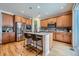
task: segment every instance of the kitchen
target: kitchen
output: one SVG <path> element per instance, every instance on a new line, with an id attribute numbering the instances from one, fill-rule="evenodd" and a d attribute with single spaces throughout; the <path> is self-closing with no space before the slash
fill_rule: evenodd
<path id="1" fill-rule="evenodd" d="M 60 8 L 59 12 L 55 7 L 53 6 L 54 4 L 46 4 L 44 5 L 43 4 L 41 5 L 39 4 L 40 6 L 38 6 L 38 4 L 16 4 L 14 5 L 14 4 L 0 4 L 0 8 L 1 8 L 1 10 L 6 10 L 1 12 L 1 15 L 2 15 L 2 42 L 1 44 L 0 47 L 2 47 L 2 48 L 0 48 L 1 50 L 0 51 L 1 54 L 0 55 L 6 56 L 6 55 L 13 55 L 16 56 L 17 55 L 18 56 L 18 55 L 21 55 L 21 56 L 29 56 L 30 55 L 31 56 L 31 55 L 37 56 L 37 55 L 49 55 L 49 56 L 53 56 L 53 55 L 75 55 L 75 52 L 73 51 L 73 47 L 72 46 L 73 46 L 73 43 L 72 42 L 73 40 L 72 40 L 72 6 L 73 6 L 73 4 L 59 4 L 57 5 L 56 3 L 55 6 L 57 6 L 58 7 L 58 9 Z M 24 13 L 25 13 L 25 11 L 21 11 L 21 13 L 19 13 L 19 11 L 16 10 L 16 11 L 14 11 L 17 8 L 19 10 L 20 9 L 21 10 L 21 8 L 20 7 L 23 7 L 24 8 L 23 6 L 27 5 L 27 9 L 26 10 L 29 10 L 29 15 L 27 11 L 26 15 Z M 51 12 L 48 13 L 46 13 L 46 16 L 47 18 L 41 16 L 42 14 L 41 13 L 43 13 L 44 10 L 46 12 L 45 9 L 43 10 L 40 8 L 49 7 L 49 9 L 46 8 L 47 10 L 48 11 L 50 9 Z M 56 10 L 58 11 L 57 14 L 55 14 L 53 13 L 52 17 L 50 17 L 48 16 L 49 15 L 49 13 L 51 14 L 52 11 L 51 10 L 52 7 L 54 10 L 53 12 L 55 11 L 56 12 Z M 32 12 L 34 7 L 35 8 L 35 7 L 37 8 L 36 11 L 35 11 L 35 9 L 34 9 L 35 12 L 38 10 L 38 13 L 34 15 L 34 12 Z M 55 48 L 58 48 L 59 50 L 57 51 L 58 54 L 55 54 L 56 52 L 54 51 L 55 50 Z M 10 6 L 9 8 L 11 9 L 5 8 L 5 6 L 7 5 L 7 6 Z M 65 50 L 68 49 L 68 51 L 66 51 L 64 54 L 63 51 L 60 50 L 64 50 L 65 51 Z M 39 11 L 38 9 L 41 9 L 42 10 L 41 13 Z M 14 14 L 13 13 L 10 13 L 10 11 L 13 11 L 14 12 Z M 40 52 L 38 53 L 37 49 L 39 48 L 39 50 Z M 41 47 L 42 48 L 42 51 L 40 51 L 41 49 L 39 47 Z M 34 16 L 33 17 L 28 16 L 28 15 Z M 13 8 L 16 5 L 16 8 Z M 39 43 L 39 41 L 42 43 L 38 44 Z M 40 16 L 42 20 L 40 20 Z M 13 51 L 11 53 L 8 52 Z M 15 49 L 16 51 L 12 50 Z M 9 12 L 6 12 L 6 11 L 9 11 Z M 13 8 L 13 10 L 11 8 Z M 16 13 L 16 11 L 18 12 Z M 29 36 L 30 34 L 31 36 Z M 8 49 L 10 49 L 9 51 Z M 36 51 L 36 53 L 34 51 Z M 19 15 L 22 14 L 22 15 Z M 27 15 L 27 18 L 26 15 Z M 61 51 L 61 54 L 60 51 Z M 60 5 L 58 6 L 58 5 Z M 63 5 L 63 7 L 62 6 Z M 63 9 L 65 9 L 63 10 Z M 62 10 L 60 11 L 60 10 Z M 31 13 L 33 13 L 31 14 Z M 41 14 L 39 15 L 39 14 Z M 45 16 L 45 15 L 43 14 Z M 25 15 L 23 16 L 23 15 Z M 29 45 L 31 45 L 29 46 Z M 40 45 L 42 45 L 40 46 Z M 59 45 L 57 46 L 57 45 Z M 65 49 L 65 48 L 67 48 Z M 11 6 L 10 5 L 11 5 Z M 37 7 L 36 6 L 37 6 Z M 53 6 L 53 7 L 52 6 Z M 18 7 L 18 8 L 17 7 Z M 54 8 L 55 8 L 55 9 Z M 66 8 L 66 9 L 65 8 Z M 28 14 L 28 15 L 27 14 Z M 37 14 L 38 14 L 38 15 Z M 47 16 L 48 16 L 48 17 Z M 63 49 L 62 49 L 63 48 Z M 66 54 L 67 53 L 67 54 Z"/>

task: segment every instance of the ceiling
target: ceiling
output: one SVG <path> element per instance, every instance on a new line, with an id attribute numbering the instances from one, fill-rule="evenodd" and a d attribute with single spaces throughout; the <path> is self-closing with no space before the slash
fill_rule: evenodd
<path id="1" fill-rule="evenodd" d="M 14 13 L 16 15 L 27 17 L 27 18 L 38 17 L 41 19 L 44 19 L 50 17 L 54 16 L 52 17 L 57 16 L 58 16 L 58 14 L 72 10 L 72 8 L 73 4 L 69 3 L 0 3 L 0 10 L 2 10 Z"/>

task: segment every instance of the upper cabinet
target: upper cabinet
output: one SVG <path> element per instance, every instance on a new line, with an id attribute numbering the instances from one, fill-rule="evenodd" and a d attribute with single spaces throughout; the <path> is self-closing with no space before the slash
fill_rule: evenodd
<path id="1" fill-rule="evenodd" d="M 3 21 L 2 20 L 3 26 L 8 26 L 13 27 L 13 15 L 9 15 L 9 14 L 2 13 L 2 17 Z"/>
<path id="2" fill-rule="evenodd" d="M 40 25 L 41 23 L 41 27 L 47 27 L 48 25 L 48 20 L 41 20 Z"/>
<path id="3" fill-rule="evenodd" d="M 32 20 L 31 19 L 27 19 L 26 17 L 26 25 L 32 25 Z"/>
<path id="4" fill-rule="evenodd" d="M 15 16 L 15 22 L 22 22 L 21 19 L 22 21 L 22 17 L 20 16 Z"/>
<path id="5" fill-rule="evenodd" d="M 71 27 L 72 25 L 72 15 L 70 14 L 66 15 L 65 15 L 57 17 L 57 25 L 56 23 L 57 27 Z"/>
<path id="6" fill-rule="evenodd" d="M 32 25 L 32 21 L 33 20 L 29 19 L 19 16 L 15 16 L 15 22 L 19 22 L 23 23 L 27 25 Z"/>
<path id="7" fill-rule="evenodd" d="M 55 24 L 56 22 L 56 18 L 49 18 L 51 19 L 41 20 L 41 24 L 40 22 L 41 26 L 42 27 L 48 27 L 48 24 Z"/>
<path id="8" fill-rule="evenodd" d="M 55 24 L 56 22 L 56 18 L 50 18 L 52 19 L 48 19 L 48 24 Z"/>
<path id="9" fill-rule="evenodd" d="M 58 17 L 50 18 L 45 20 L 41 20 L 41 21 L 40 25 L 41 23 L 41 27 L 47 27 L 49 23 L 50 24 L 56 24 L 56 27 L 66 27 L 71 28 L 72 24 L 72 14 L 66 14 Z"/>
<path id="10" fill-rule="evenodd" d="M 26 20 L 23 16 L 21 20 L 22 22 L 23 23 L 25 24 L 26 22 Z"/>

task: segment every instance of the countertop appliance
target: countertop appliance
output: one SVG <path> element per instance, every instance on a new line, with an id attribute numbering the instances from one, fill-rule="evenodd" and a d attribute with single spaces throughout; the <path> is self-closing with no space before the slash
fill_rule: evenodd
<path id="1" fill-rule="evenodd" d="M 55 28 L 56 26 L 56 24 L 48 24 L 48 28 Z"/>

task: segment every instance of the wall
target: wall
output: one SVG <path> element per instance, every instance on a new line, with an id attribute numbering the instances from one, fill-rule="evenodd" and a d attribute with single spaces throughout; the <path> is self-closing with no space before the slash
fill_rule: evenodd
<path id="1" fill-rule="evenodd" d="M 0 10 L 0 45 L 2 42 L 2 15 Z"/>
<path id="2" fill-rule="evenodd" d="M 78 56 L 79 54 L 79 5 L 76 4 L 73 10 L 73 47 L 77 54 Z"/>

